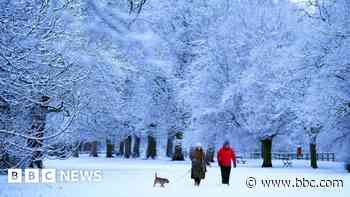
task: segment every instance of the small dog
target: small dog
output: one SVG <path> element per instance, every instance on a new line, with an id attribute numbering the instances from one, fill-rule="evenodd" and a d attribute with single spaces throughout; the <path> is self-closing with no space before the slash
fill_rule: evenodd
<path id="1" fill-rule="evenodd" d="M 155 173 L 155 177 L 153 187 L 155 187 L 157 183 L 159 183 L 161 187 L 165 187 L 164 186 L 165 183 L 169 183 L 170 181 L 169 180 L 165 178 L 161 178 L 157 176 L 157 173 Z"/>

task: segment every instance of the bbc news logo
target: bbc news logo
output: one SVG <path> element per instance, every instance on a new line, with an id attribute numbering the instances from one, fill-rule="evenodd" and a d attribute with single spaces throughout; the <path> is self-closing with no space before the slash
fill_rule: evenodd
<path id="1" fill-rule="evenodd" d="M 98 182 L 102 181 L 102 170 L 67 170 L 45 169 L 8 169 L 8 183 L 46 183 L 69 182 Z"/>

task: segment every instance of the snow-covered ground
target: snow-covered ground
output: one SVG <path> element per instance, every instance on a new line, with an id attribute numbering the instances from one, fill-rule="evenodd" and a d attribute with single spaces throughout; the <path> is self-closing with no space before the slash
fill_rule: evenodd
<path id="1" fill-rule="evenodd" d="M 239 165 L 238 168 L 232 170 L 230 186 L 220 185 L 220 171 L 216 164 L 209 168 L 206 178 L 198 188 L 194 186 L 189 173 L 190 165 L 189 161 L 181 162 L 173 162 L 165 159 L 155 160 L 130 160 L 113 158 L 109 159 L 105 158 L 90 158 L 84 155 L 83 157 L 66 160 L 50 161 L 46 161 L 46 168 L 67 169 L 100 169 L 103 173 L 102 181 L 97 183 L 90 183 L 86 182 L 80 183 L 33 184 L 11 184 L 7 183 L 7 176 L 0 176 L 0 197 L 113 197 L 136 197 L 140 196 L 151 197 L 168 197 L 191 196 L 211 197 L 220 196 L 262 196 L 267 195 L 271 197 L 293 196 L 304 197 L 316 196 L 321 197 L 341 197 L 350 196 L 350 174 L 343 171 L 343 163 L 327 162 L 319 162 L 320 168 L 315 170 L 308 168 L 308 161 L 293 161 L 293 167 L 289 168 L 282 168 L 282 163 L 279 161 L 274 161 L 274 168 L 270 169 L 264 169 L 260 168 L 261 161 L 257 160 L 248 160 L 248 164 L 244 165 Z M 343 180 L 344 184 L 341 188 L 303 188 L 299 187 L 289 188 L 282 187 L 278 188 L 263 188 L 261 181 L 263 179 L 289 179 L 293 181 L 297 178 L 319 181 L 323 179 L 338 180 Z M 168 178 L 170 182 L 165 188 L 157 187 L 153 187 L 154 172 L 157 172 L 159 176 Z M 248 177 L 254 177 L 256 180 L 256 187 L 252 188 L 247 188 L 246 181 Z"/>

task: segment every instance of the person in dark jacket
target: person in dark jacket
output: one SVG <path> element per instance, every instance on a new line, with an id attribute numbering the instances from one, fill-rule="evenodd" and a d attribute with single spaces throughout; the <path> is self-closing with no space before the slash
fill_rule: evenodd
<path id="1" fill-rule="evenodd" d="M 231 168 L 232 162 L 233 164 L 233 166 L 236 167 L 236 160 L 235 151 L 230 146 L 229 142 L 227 141 L 226 140 L 222 148 L 218 151 L 217 156 L 218 165 L 219 165 L 221 170 L 222 184 L 226 184 L 229 185 L 229 183 Z"/>
<path id="2" fill-rule="evenodd" d="M 206 156 L 205 160 L 206 160 L 207 165 L 210 165 L 211 162 L 215 162 L 214 161 L 215 150 L 212 145 L 208 145 L 208 146 L 205 156 Z"/>
<path id="3" fill-rule="evenodd" d="M 206 168 L 205 157 L 205 153 L 200 143 L 198 143 L 191 153 L 190 157 L 192 162 L 191 174 L 191 178 L 194 179 L 196 187 L 197 186 L 199 186 L 201 181 L 201 179 L 203 179 L 205 178 Z"/>

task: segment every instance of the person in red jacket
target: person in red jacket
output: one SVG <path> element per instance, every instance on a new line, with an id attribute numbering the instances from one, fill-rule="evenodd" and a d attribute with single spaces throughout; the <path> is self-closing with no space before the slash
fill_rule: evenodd
<path id="1" fill-rule="evenodd" d="M 227 141 L 224 142 L 222 149 L 221 147 L 217 154 L 217 160 L 221 170 L 222 184 L 226 184 L 229 185 L 229 181 L 232 163 L 234 168 L 236 167 L 236 160 L 235 151 L 230 146 L 229 142 Z"/>

